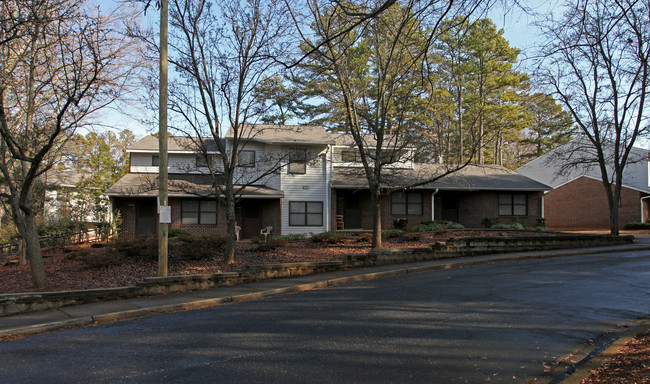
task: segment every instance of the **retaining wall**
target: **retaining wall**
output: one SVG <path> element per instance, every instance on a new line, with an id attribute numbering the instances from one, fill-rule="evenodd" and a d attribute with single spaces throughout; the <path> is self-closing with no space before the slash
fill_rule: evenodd
<path id="1" fill-rule="evenodd" d="M 0 295 L 0 316 L 39 311 L 73 305 L 138 297 L 209 289 L 277 278 L 292 277 L 380 265 L 395 264 L 486 254 L 607 246 L 631 244 L 634 240 L 633 236 L 619 236 L 567 235 L 569 236 L 527 237 L 483 237 L 451 239 L 443 243 L 437 243 L 429 247 L 417 248 L 401 248 L 372 250 L 367 254 L 349 255 L 347 261 L 312 262 L 258 265 L 248 266 L 241 272 L 160 277 L 150 277 L 129 287 L 72 291 Z"/>

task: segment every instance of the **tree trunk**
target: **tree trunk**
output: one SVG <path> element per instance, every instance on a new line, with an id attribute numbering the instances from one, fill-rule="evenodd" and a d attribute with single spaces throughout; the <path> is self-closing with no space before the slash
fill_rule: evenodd
<path id="1" fill-rule="evenodd" d="M 458 107 L 458 125 L 459 143 L 458 164 L 462 164 L 464 161 L 464 156 L 463 127 L 463 120 L 462 109 L 463 105 L 462 100 L 463 102 L 462 95 L 462 88 L 458 87 L 457 93 Z"/>
<path id="2" fill-rule="evenodd" d="M 21 236 L 18 240 L 18 247 L 19 265 L 27 265 L 28 263 L 27 255 L 26 251 L 25 242 L 24 240 Z"/>
<path id="3" fill-rule="evenodd" d="M 373 230 L 372 243 L 372 249 L 378 249 L 382 248 L 382 237 L 381 230 L 382 232 L 381 217 L 381 201 L 380 190 L 378 186 L 374 186 L 370 188 L 372 209 Z"/>
<path id="4" fill-rule="evenodd" d="M 619 235 L 619 219 L 618 221 L 619 206 L 618 202 L 620 199 L 620 188 L 617 188 L 615 184 L 603 183 L 606 191 L 608 203 L 610 218 L 610 235 Z"/>
<path id="5" fill-rule="evenodd" d="M 226 193 L 226 204 L 225 211 L 226 223 L 226 245 L 224 254 L 224 258 L 228 264 L 234 263 L 235 259 L 235 249 L 236 233 L 235 228 L 236 224 L 235 201 L 234 191 L 228 190 Z"/>
<path id="6" fill-rule="evenodd" d="M 24 231 L 22 235 L 25 242 L 25 248 L 29 258 L 32 283 L 35 289 L 40 290 L 46 289 L 48 285 L 44 267 L 42 253 L 36 223 L 35 215 L 31 212 L 24 212 Z"/>
<path id="7" fill-rule="evenodd" d="M 478 164 L 484 164 L 484 133 L 483 112 L 481 108 L 481 114 L 479 117 L 479 128 L 478 149 Z M 483 106 L 480 107 L 483 108 Z"/>

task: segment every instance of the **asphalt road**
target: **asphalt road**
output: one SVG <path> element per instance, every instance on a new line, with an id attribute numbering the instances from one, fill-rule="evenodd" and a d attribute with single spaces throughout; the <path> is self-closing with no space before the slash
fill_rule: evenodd
<path id="1" fill-rule="evenodd" d="M 368 281 L 350 285 L 192 311 L 169 314 L 45 334 L 0 344 L 0 383 L 162 383 L 478 383 L 493 382 L 524 383 L 541 376 L 548 367 L 588 344 L 619 325 L 650 314 L 650 255 L 644 251 L 503 263 L 415 274 Z"/>

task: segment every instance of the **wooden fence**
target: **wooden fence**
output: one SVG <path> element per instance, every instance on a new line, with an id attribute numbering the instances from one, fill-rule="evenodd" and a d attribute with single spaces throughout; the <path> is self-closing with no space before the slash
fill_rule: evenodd
<path id="1" fill-rule="evenodd" d="M 67 246 L 85 243 L 106 242 L 114 235 L 110 229 L 94 227 L 84 230 L 58 235 L 39 237 L 41 248 L 44 253 L 51 251 L 61 250 Z M 0 266 L 8 262 L 18 259 L 21 250 L 20 241 L 4 243 L 0 243 Z"/>

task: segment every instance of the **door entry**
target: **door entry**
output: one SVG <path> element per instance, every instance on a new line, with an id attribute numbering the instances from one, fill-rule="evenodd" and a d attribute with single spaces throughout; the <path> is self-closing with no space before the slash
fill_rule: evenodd
<path id="1" fill-rule="evenodd" d="M 135 235 L 155 235 L 157 232 L 157 223 L 156 200 L 150 199 L 143 199 L 136 202 L 136 222 Z"/>

